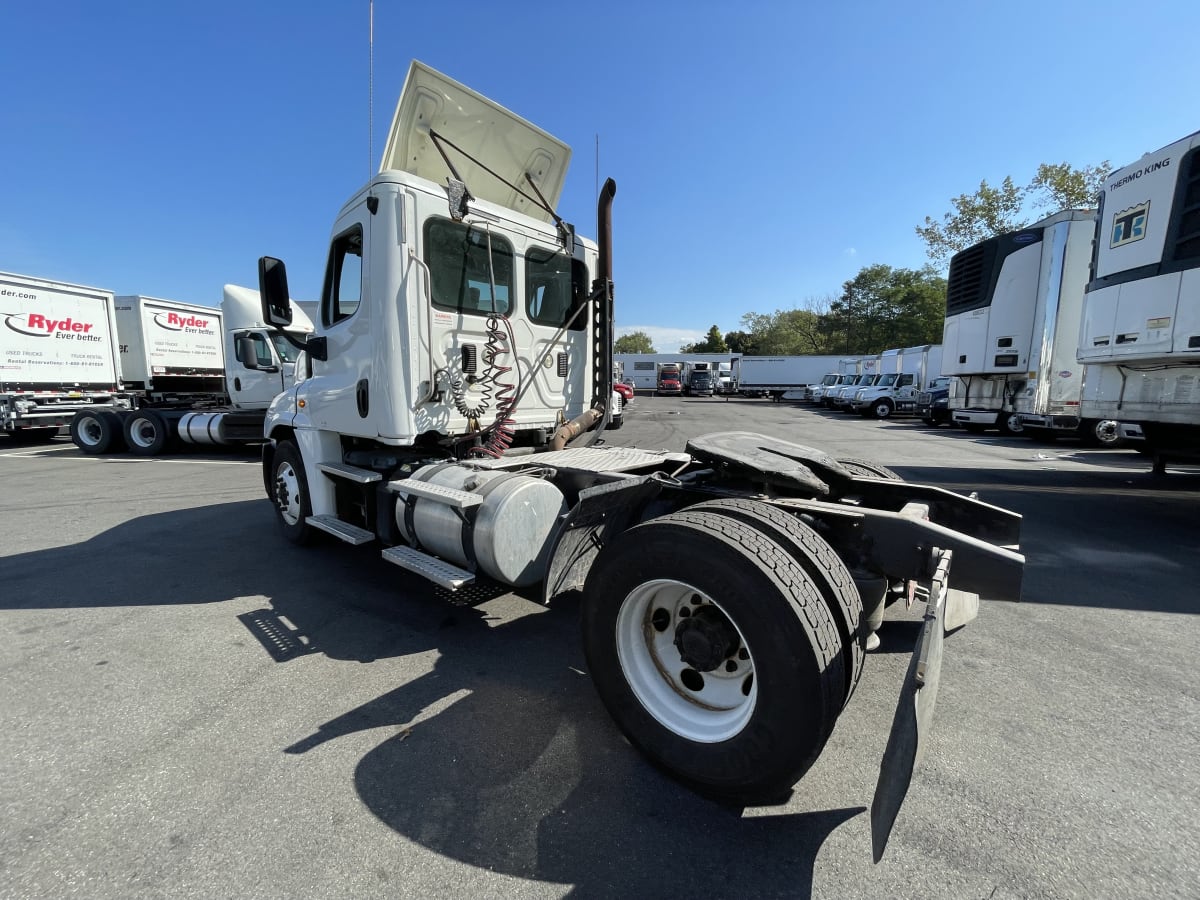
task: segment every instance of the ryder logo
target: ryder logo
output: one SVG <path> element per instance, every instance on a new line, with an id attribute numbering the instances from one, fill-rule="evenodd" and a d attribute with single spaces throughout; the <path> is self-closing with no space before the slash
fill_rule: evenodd
<path id="1" fill-rule="evenodd" d="M 168 330 L 177 331 L 182 331 L 186 329 L 206 329 L 209 325 L 209 319 L 192 316 L 184 316 L 174 312 L 158 313 L 154 315 L 154 321 L 158 326 Z"/>
<path id="2" fill-rule="evenodd" d="M 5 324 L 9 329 L 22 334 L 40 337 L 51 337 L 74 338 L 78 335 L 87 335 L 86 340 L 99 339 L 89 334 L 95 323 L 79 322 L 69 317 L 60 320 L 47 317 L 38 313 L 24 313 L 5 315 Z"/>

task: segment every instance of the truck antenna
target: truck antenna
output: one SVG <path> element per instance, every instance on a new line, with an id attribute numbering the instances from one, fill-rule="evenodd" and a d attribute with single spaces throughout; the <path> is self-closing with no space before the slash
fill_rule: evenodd
<path id="1" fill-rule="evenodd" d="M 373 0 L 369 0 L 369 72 L 368 76 L 369 86 L 369 105 L 368 114 L 369 146 L 368 171 L 368 179 L 372 178 L 374 165 L 373 134 Z"/>

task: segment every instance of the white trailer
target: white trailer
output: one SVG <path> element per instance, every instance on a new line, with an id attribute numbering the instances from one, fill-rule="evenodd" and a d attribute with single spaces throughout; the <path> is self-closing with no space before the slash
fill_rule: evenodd
<path id="1" fill-rule="evenodd" d="M 52 438 L 79 410 L 108 407 L 122 395 L 113 292 L 106 290 L 0 271 L 0 392 L 0 430 L 18 441 Z"/>
<path id="2" fill-rule="evenodd" d="M 872 386 L 857 389 L 849 406 L 864 417 L 884 419 L 896 414 L 915 414 L 918 397 L 941 373 L 943 350 L 942 345 L 921 345 L 901 349 L 896 360 L 896 371 L 883 374 Z"/>
<path id="3" fill-rule="evenodd" d="M 84 453 L 95 455 L 119 450 L 124 446 L 137 455 L 158 455 L 177 443 L 215 445 L 262 442 L 265 411 L 274 397 L 294 381 L 296 363 L 305 338 L 314 328 L 301 309 L 294 310 L 294 324 L 285 336 L 261 322 L 261 304 L 256 290 L 226 284 L 220 309 L 137 295 L 119 296 L 114 299 L 116 332 L 120 342 L 119 364 L 123 389 L 107 406 L 93 405 L 76 413 L 69 423 L 72 440 Z"/>
<path id="4" fill-rule="evenodd" d="M 1054 348 L 1044 345 L 1048 325 L 1052 327 L 1063 296 L 1079 289 L 1080 242 L 1089 231 L 1093 213 L 1075 210 L 1057 213 L 1023 229 L 993 237 L 955 255 L 950 264 L 943 343 L 944 351 L 943 374 L 954 376 L 949 397 L 951 421 L 973 432 L 995 427 L 1005 434 L 1018 434 L 1023 429 L 1017 403 L 1023 394 L 1031 399 L 1047 382 L 1038 378 L 1044 355 L 1052 361 Z M 1073 365 L 1065 369 L 1070 375 L 1058 377 L 1064 381 L 1077 374 Z"/>
<path id="5" fill-rule="evenodd" d="M 925 624 L 896 714 L 872 809 L 874 849 L 878 860 L 910 781 L 920 732 L 928 726 L 945 633 L 975 615 L 978 597 L 948 587 L 950 565 L 964 589 L 1014 600 L 1019 592 L 1018 516 L 941 488 L 905 483 L 886 470 L 766 436 L 737 432 L 693 438 L 682 452 L 604 446 L 598 442 L 610 414 L 613 308 L 611 213 L 616 184 L 606 181 L 598 205 L 598 243 L 585 239 L 555 214 L 570 149 L 542 130 L 441 74 L 414 62 L 405 83 L 380 170 L 342 209 L 332 228 L 328 271 L 318 333 L 307 342 L 311 373 L 275 399 L 267 417 L 263 477 L 283 538 L 301 545 L 322 532 L 353 545 L 371 545 L 386 560 L 454 591 L 481 574 L 513 587 L 541 584 L 544 601 L 578 589 L 585 659 L 601 699 L 632 744 L 693 788 L 737 803 L 778 799 L 816 761 L 860 675 L 864 650 L 892 585 L 908 583 L 910 595 L 927 600 Z M 293 321 L 284 264 L 264 256 L 259 269 L 265 320 L 281 328 Z"/>
<path id="6" fill-rule="evenodd" d="M 1200 456 L 1200 132 L 1196 132 L 1111 174 L 1102 187 L 1096 224 L 1092 273 L 1085 298 L 1076 359 L 1088 367 L 1081 409 L 1084 417 L 1137 423 L 1145 439 L 1146 450 L 1154 455 L 1156 472 L 1171 458 L 1194 459 Z"/>
<path id="7" fill-rule="evenodd" d="M 824 374 L 837 365 L 838 357 L 818 355 L 801 356 L 742 356 L 740 364 L 738 392 L 747 396 L 770 397 L 775 400 L 788 399 L 802 399 L 809 385 L 819 383 Z"/>

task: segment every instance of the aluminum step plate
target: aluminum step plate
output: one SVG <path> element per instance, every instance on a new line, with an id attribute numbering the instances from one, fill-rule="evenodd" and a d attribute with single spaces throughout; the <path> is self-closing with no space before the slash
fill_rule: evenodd
<path id="1" fill-rule="evenodd" d="M 317 515 L 307 517 L 306 521 L 309 525 L 333 535 L 343 541 L 353 545 L 359 545 L 371 542 L 375 539 L 375 535 L 371 532 L 341 520 L 331 515 Z"/>
<path id="2" fill-rule="evenodd" d="M 481 495 L 448 487 L 443 485 L 411 479 L 403 479 L 389 482 L 386 487 L 388 491 L 429 499 L 459 509 L 463 509 L 479 505 L 484 501 Z"/>
<path id="3" fill-rule="evenodd" d="M 388 561 L 425 578 L 449 590 L 453 591 L 474 581 L 474 574 L 444 561 L 407 546 L 395 546 L 382 550 L 382 557 Z"/>
<path id="4" fill-rule="evenodd" d="M 650 451 L 632 448 L 605 447 L 601 448 L 575 448 L 489 460 L 473 461 L 473 465 L 483 468 L 504 469 L 531 466 L 543 466 L 599 472 L 625 472 L 654 467 L 667 463 L 682 465 L 690 462 L 692 458 L 689 454 L 665 451 Z"/>
<path id="5" fill-rule="evenodd" d="M 323 462 L 318 464 L 318 468 L 323 472 L 329 475 L 363 484 L 371 483 L 380 481 L 382 476 L 377 472 L 340 463 L 333 463 Z"/>

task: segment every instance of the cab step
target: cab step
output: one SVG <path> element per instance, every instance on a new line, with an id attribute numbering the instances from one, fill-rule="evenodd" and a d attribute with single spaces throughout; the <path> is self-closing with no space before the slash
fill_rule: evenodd
<path id="1" fill-rule="evenodd" d="M 392 492 L 404 494 L 437 502 L 459 509 L 464 509 L 477 506 L 484 501 L 481 495 L 437 484 L 411 479 L 402 479 L 386 483 L 386 489 Z"/>
<path id="2" fill-rule="evenodd" d="M 423 577 L 451 591 L 473 582 L 475 578 L 475 574 L 413 548 L 401 545 L 383 549 L 382 556 L 385 560 Z"/>
<path id="3" fill-rule="evenodd" d="M 332 515 L 314 515 L 309 517 L 304 521 L 311 526 L 328 533 L 347 543 L 354 545 L 362 545 L 375 540 L 375 535 L 371 532 L 349 523 L 343 521 Z"/>
<path id="4" fill-rule="evenodd" d="M 362 484 L 374 483 L 380 481 L 382 476 L 378 472 L 341 463 L 323 462 L 318 464 L 318 468 L 327 475 Z"/>

